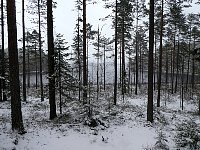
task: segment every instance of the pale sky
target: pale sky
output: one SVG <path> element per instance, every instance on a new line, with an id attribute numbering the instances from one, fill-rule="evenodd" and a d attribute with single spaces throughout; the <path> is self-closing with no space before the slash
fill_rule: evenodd
<path id="1" fill-rule="evenodd" d="M 75 10 L 75 0 L 57 0 L 57 8 L 55 9 L 54 10 L 53 14 L 55 19 L 54 20 L 54 26 L 55 26 L 54 30 L 54 34 L 59 33 L 64 34 L 64 37 L 68 43 L 67 47 L 68 46 L 71 46 L 74 35 L 74 30 L 76 22 L 78 12 Z M 99 25 L 100 30 L 102 27 L 101 34 L 107 37 L 111 37 L 114 32 L 111 28 L 111 20 L 103 22 L 98 19 L 104 17 L 112 12 L 109 10 L 103 8 L 104 2 L 101 1 L 103 0 L 97 0 L 98 4 L 88 4 L 87 7 L 87 23 L 89 23 L 93 25 L 93 30 L 97 30 Z M 17 19 L 17 23 L 18 29 L 17 28 L 18 34 L 18 38 L 19 40 L 22 36 L 22 23 L 21 16 L 22 18 L 21 9 L 21 0 L 16 0 Z M 31 15 L 26 12 L 25 14 L 26 18 L 26 30 L 27 32 L 27 28 L 31 28 L 33 25 L 30 21 Z M 46 40 L 47 33 L 42 33 L 42 37 L 43 35 L 45 40 Z M 47 43 L 46 42 L 43 49 L 47 49 Z M 18 47 L 22 47 L 22 43 L 18 43 Z M 47 29 L 42 28 L 43 31 Z M 6 44 L 7 46 L 7 42 L 6 40 Z M 24 2 L 27 3 L 27 1 Z M 4 26 L 7 27 L 7 26 L 8 25 Z M 38 30 L 37 27 L 36 30 Z M 94 52 L 95 51 L 91 52 L 94 53 Z M 92 56 L 92 54 L 89 55 Z M 34 16 L 37 17 L 39 16 Z M 6 37 L 7 39 L 7 34 Z"/>
<path id="2" fill-rule="evenodd" d="M 64 34 L 67 42 L 69 42 L 68 46 L 72 45 L 72 40 L 74 36 L 74 30 L 76 22 L 77 16 L 77 12 L 72 10 L 76 9 L 75 8 L 75 0 L 57 0 L 57 7 L 54 11 L 54 16 L 55 20 L 54 24 L 55 28 L 55 33 L 59 33 Z M 111 20 L 110 20 L 103 22 L 98 19 L 106 16 L 112 12 L 112 10 L 105 9 L 103 8 L 104 2 L 101 1 L 103 0 L 97 0 L 98 4 L 91 4 L 87 5 L 87 23 L 91 23 L 93 25 L 93 29 L 96 30 L 98 29 L 98 24 L 100 29 L 103 26 L 101 33 L 107 37 L 111 37 L 112 36 L 114 32 L 111 28 Z M 21 20 L 21 0 L 16 0 L 18 29 L 18 39 L 21 38 L 22 33 Z M 26 11 L 26 17 L 27 15 L 26 22 L 26 27 L 28 27 L 31 25 L 30 20 L 30 16 Z M 198 6 L 197 5 L 196 10 L 194 7 L 187 9 L 187 12 L 198 12 Z M 44 38 L 46 39 L 46 33 L 42 36 L 45 36 Z M 4 27 L 7 27 L 6 23 Z M 19 42 L 19 47 L 21 47 Z M 7 42 L 6 40 L 6 44 L 7 46 Z M 6 37 L 7 39 L 7 34 Z"/>
<path id="3" fill-rule="evenodd" d="M 60 0 L 59 2 L 58 0 L 58 5 L 57 9 L 54 10 L 55 21 L 54 25 L 56 26 L 56 31 L 62 33 L 66 35 L 67 41 L 71 41 L 73 37 L 74 29 L 76 22 L 78 12 L 72 10 L 76 7 L 75 6 L 74 0 Z M 102 4 L 101 0 L 97 0 L 100 2 L 97 4 L 91 4 L 87 5 L 87 23 L 91 23 L 93 25 L 93 29 L 97 30 L 99 23 L 100 29 L 105 23 L 109 24 L 106 22 L 99 21 L 99 18 L 105 17 L 107 15 L 112 11 L 110 10 L 105 10 L 103 7 L 103 2 Z M 104 26 L 102 30 L 102 33 L 106 34 L 106 31 L 110 30 L 111 27 L 108 25 L 108 26 Z"/>

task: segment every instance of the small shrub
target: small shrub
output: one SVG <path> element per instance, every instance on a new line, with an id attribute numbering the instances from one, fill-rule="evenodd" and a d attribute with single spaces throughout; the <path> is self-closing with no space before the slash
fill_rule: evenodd
<path id="1" fill-rule="evenodd" d="M 185 148 L 193 150 L 200 149 L 200 129 L 196 123 L 192 120 L 184 120 L 182 123 L 177 125 L 176 128 L 176 134 L 174 140 L 176 144 L 179 148 Z"/>
<path id="2" fill-rule="evenodd" d="M 157 150 L 169 150 L 169 146 L 167 144 L 168 141 L 166 135 L 161 131 L 159 131 L 158 134 L 157 138 L 156 136 L 157 142 L 155 144 L 154 149 Z"/>

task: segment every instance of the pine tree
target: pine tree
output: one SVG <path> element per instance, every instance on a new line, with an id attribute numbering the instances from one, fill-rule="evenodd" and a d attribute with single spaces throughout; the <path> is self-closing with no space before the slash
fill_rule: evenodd
<path id="1" fill-rule="evenodd" d="M 7 14 L 8 32 L 8 44 L 9 58 L 9 62 L 10 80 L 11 100 L 11 111 L 12 125 L 12 129 L 17 131 L 22 134 L 24 133 L 24 128 L 23 124 L 21 108 L 20 95 L 19 73 L 18 57 L 17 40 L 17 36 L 16 17 L 16 11 L 15 0 L 7 0 Z"/>
<path id="2" fill-rule="evenodd" d="M 82 74 L 83 58 L 83 42 L 82 35 L 80 31 L 80 21 L 81 21 L 83 20 L 79 17 L 79 13 L 78 11 L 77 25 L 76 23 L 75 32 L 75 37 L 73 39 L 74 43 L 73 41 L 72 47 L 74 52 L 74 56 L 73 60 L 74 62 L 73 64 L 75 69 L 76 70 L 74 71 L 78 73 L 77 77 L 78 75 L 78 86 L 77 84 L 78 90 L 78 96 L 79 101 L 81 101 L 81 97 L 82 85 Z"/>
<path id="3" fill-rule="evenodd" d="M 26 67 L 25 56 L 26 52 L 25 45 L 25 10 L 24 6 L 25 8 L 24 0 L 22 0 L 22 28 L 23 34 L 22 32 L 23 36 L 23 40 L 22 38 L 23 42 L 23 100 L 26 101 Z"/>
<path id="4" fill-rule="evenodd" d="M 77 87 L 76 86 L 76 80 L 73 76 L 72 68 L 69 62 L 68 55 L 69 57 L 69 53 L 67 53 L 68 48 L 69 48 L 66 44 L 65 39 L 64 39 L 62 34 L 57 34 L 55 41 L 55 71 L 56 89 L 57 93 L 59 93 L 59 97 L 60 107 L 60 114 L 62 114 L 62 103 L 63 105 L 62 97 L 64 97 L 68 99 L 74 99 L 68 93 L 71 91 L 75 91 Z"/>
<path id="5" fill-rule="evenodd" d="M 161 84 L 162 67 L 162 55 L 163 51 L 162 47 L 163 37 L 163 15 L 164 5 L 164 1 L 162 0 L 161 3 L 161 14 L 160 29 L 160 46 L 159 61 L 159 68 L 158 83 L 158 90 L 157 103 L 157 107 L 160 107 L 160 98 Z"/>
<path id="6" fill-rule="evenodd" d="M 83 104 L 86 104 L 87 102 L 87 87 L 88 83 L 87 76 L 87 65 L 86 58 L 87 60 L 86 55 L 86 50 L 87 52 L 86 45 L 86 40 L 87 36 L 86 33 L 87 35 L 86 26 L 86 0 L 83 0 Z"/>
<path id="7" fill-rule="evenodd" d="M 118 31 L 118 37 L 119 37 L 121 42 L 122 48 L 121 52 L 122 52 L 121 56 L 122 62 L 121 66 L 122 70 L 121 74 L 122 80 L 121 78 L 122 84 L 122 95 L 124 96 L 125 92 L 126 94 L 125 78 L 126 74 L 125 67 L 125 48 L 127 44 L 127 40 L 130 40 L 131 38 L 130 29 L 132 26 L 132 20 L 133 22 L 132 15 L 132 5 L 129 0 L 120 0 L 120 1 L 118 5 L 119 9 L 118 14 L 118 23 L 117 27 Z"/>
<path id="8" fill-rule="evenodd" d="M 118 1 L 116 0 L 115 3 L 115 52 L 114 67 L 115 71 L 114 80 L 114 105 L 118 104 L 117 103 L 117 76 L 118 78 L 117 73 L 117 47 L 118 43 L 117 45 L 118 39 L 117 27 L 118 21 L 117 17 L 118 9 Z"/>
<path id="9" fill-rule="evenodd" d="M 147 113 L 147 121 L 153 122 L 153 58 L 154 42 L 154 0 L 150 0 L 150 6 L 149 23 L 149 51 L 148 68 L 148 96 Z"/>
<path id="10" fill-rule="evenodd" d="M 54 46 L 53 29 L 53 22 L 52 5 L 52 0 L 47 0 L 47 25 L 48 49 L 48 62 L 49 80 L 49 95 L 50 113 L 50 119 L 55 119 L 53 118 L 57 117 L 56 112 L 56 108 L 55 91 L 55 72 L 54 68 L 55 64 L 54 55 Z"/>
<path id="11" fill-rule="evenodd" d="M 6 81 L 5 77 L 6 79 L 5 75 L 6 69 L 5 65 L 6 67 L 5 60 L 5 55 L 4 40 L 5 42 L 4 38 L 5 40 L 4 35 L 5 37 L 4 32 L 4 2 L 5 1 L 1 0 L 1 30 L 2 40 L 2 44 L 1 59 L 1 63 L 2 75 L 1 73 L 2 79 L 2 85 L 3 99 L 1 100 L 5 101 L 7 100 L 6 91 Z"/>

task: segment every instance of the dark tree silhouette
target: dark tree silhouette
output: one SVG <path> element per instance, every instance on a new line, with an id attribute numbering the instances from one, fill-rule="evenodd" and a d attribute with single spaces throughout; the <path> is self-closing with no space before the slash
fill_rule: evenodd
<path id="1" fill-rule="evenodd" d="M 47 0 L 47 28 L 48 46 L 48 63 L 49 81 L 49 95 L 50 113 L 50 119 L 55 119 L 53 118 L 57 117 L 56 112 L 55 93 L 55 77 L 54 72 L 55 74 L 54 67 L 54 63 L 55 65 L 54 58 L 54 46 L 53 29 L 53 22 L 52 5 L 52 0 Z"/>
<path id="2" fill-rule="evenodd" d="M 12 125 L 12 129 L 15 130 L 16 130 L 21 133 L 24 133 L 24 130 L 22 116 L 21 108 L 20 93 L 19 74 L 18 56 L 17 41 L 17 36 L 16 17 L 16 13 L 15 0 L 7 0 L 7 15 L 8 33 L 8 43 L 9 61 L 10 80 L 11 99 L 11 111 Z"/>
<path id="3" fill-rule="evenodd" d="M 87 65 L 86 58 L 87 60 L 86 55 L 86 50 L 87 52 L 86 43 L 86 37 L 87 39 L 86 34 L 87 34 L 86 27 L 86 0 L 83 0 L 83 102 L 84 104 L 87 103 L 87 86 L 88 82 L 87 79 L 88 81 L 87 76 Z"/>
<path id="4" fill-rule="evenodd" d="M 154 41 L 154 0 L 150 0 L 150 6 L 149 23 L 149 51 L 148 68 L 148 97 L 147 114 L 147 121 L 153 122 L 153 57 Z"/>

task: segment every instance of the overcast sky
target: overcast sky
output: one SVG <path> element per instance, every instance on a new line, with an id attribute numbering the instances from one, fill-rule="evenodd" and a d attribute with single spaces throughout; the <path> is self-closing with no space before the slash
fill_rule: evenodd
<path id="1" fill-rule="evenodd" d="M 56 26 L 56 31 L 60 33 L 62 33 L 66 35 L 67 41 L 71 42 L 73 37 L 74 29 L 76 23 L 77 15 L 78 14 L 75 9 L 74 11 L 75 5 L 75 4 L 74 0 L 59 0 L 58 3 L 58 8 L 54 11 L 55 21 L 54 25 Z M 110 13 L 111 13 L 111 10 L 107 10 L 103 8 L 103 2 L 100 1 L 102 0 L 97 0 L 98 4 L 91 4 L 87 5 L 87 23 L 89 23 L 93 25 L 93 29 L 96 30 L 98 29 L 98 25 L 99 23 L 100 28 L 104 25 L 104 28 L 103 26 L 102 33 L 104 34 L 111 28 L 110 25 L 105 26 L 104 24 L 108 24 L 107 22 L 98 21 L 100 20 L 98 19 L 104 17 Z"/>
<path id="2" fill-rule="evenodd" d="M 78 13 L 75 9 L 75 0 L 57 0 L 57 7 L 58 8 L 54 9 L 53 15 L 55 19 L 54 22 L 54 26 L 55 26 L 54 30 L 54 34 L 60 33 L 65 35 L 64 36 L 64 37 L 68 43 L 67 47 L 68 46 L 71 46 L 74 35 L 76 21 Z M 108 10 L 103 8 L 104 2 L 101 1 L 103 0 L 96 0 L 98 4 L 88 4 L 87 7 L 87 23 L 89 23 L 93 25 L 93 30 L 97 30 L 99 24 L 100 29 L 102 28 L 101 34 L 107 37 L 111 37 L 113 33 L 113 31 L 111 28 L 110 20 L 108 21 L 103 22 L 98 19 L 102 18 L 111 13 L 111 10 Z M 21 0 L 16 0 L 17 19 L 18 33 L 18 38 L 19 40 L 22 36 L 22 21 L 21 16 L 22 18 L 21 9 Z M 30 20 L 32 16 L 26 12 L 25 14 L 26 18 L 26 31 L 31 29 L 30 28 L 34 25 L 32 24 L 31 24 Z M 46 39 L 47 33 L 43 32 L 42 35 L 46 41 Z M 43 49 L 47 49 L 47 43 L 46 42 Z M 18 47 L 22 47 L 22 43 L 18 43 Z M 45 25 L 41 30 L 45 31 L 44 27 L 46 27 Z M 29 1 L 25 1 L 26 4 Z M 6 40 L 6 44 L 7 46 L 7 42 Z M 90 54 L 91 58 L 92 54 Z"/>
<path id="3" fill-rule="evenodd" d="M 67 41 L 68 42 L 69 42 L 68 46 L 72 45 L 72 40 L 74 36 L 74 30 L 76 22 L 77 17 L 77 13 L 78 12 L 74 11 L 75 7 L 75 0 L 57 0 L 57 7 L 54 11 L 54 16 L 55 20 L 54 24 L 55 28 L 55 33 L 59 33 L 64 34 Z M 101 1 L 103 0 L 97 0 L 97 4 L 91 4 L 87 5 L 87 23 L 91 23 L 93 25 L 93 29 L 96 30 L 98 29 L 98 24 L 100 28 L 102 28 L 101 34 L 105 35 L 107 37 L 111 37 L 113 33 L 113 31 L 111 28 L 111 20 L 109 20 L 105 22 L 100 21 L 99 19 L 106 16 L 111 13 L 112 10 L 105 9 L 103 8 L 104 2 Z M 16 0 L 17 12 L 18 33 L 18 39 L 21 38 L 22 33 L 21 20 L 21 0 Z M 194 7 L 187 9 L 187 12 L 192 12 L 197 13 L 198 11 L 199 6 L 195 7 Z M 26 27 L 30 27 L 30 16 L 27 12 L 26 15 Z M 46 32 L 44 36 L 45 40 L 46 38 Z"/>

